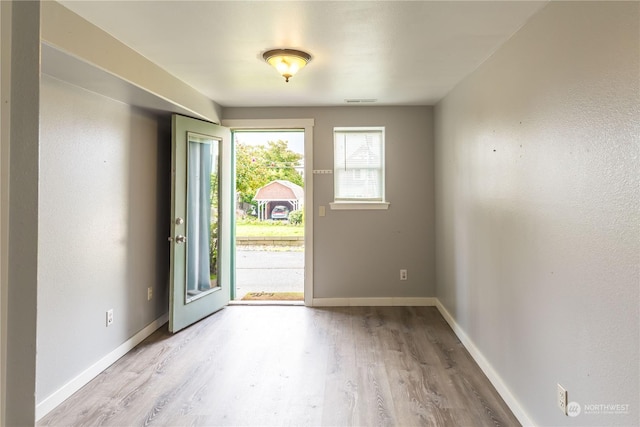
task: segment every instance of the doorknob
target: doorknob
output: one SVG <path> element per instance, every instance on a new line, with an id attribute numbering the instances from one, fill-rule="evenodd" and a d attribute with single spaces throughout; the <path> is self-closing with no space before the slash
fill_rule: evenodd
<path id="1" fill-rule="evenodd" d="M 179 236 L 176 236 L 175 240 L 177 244 L 184 243 L 186 243 L 187 239 L 186 237 L 182 235 L 177 235 Z"/>

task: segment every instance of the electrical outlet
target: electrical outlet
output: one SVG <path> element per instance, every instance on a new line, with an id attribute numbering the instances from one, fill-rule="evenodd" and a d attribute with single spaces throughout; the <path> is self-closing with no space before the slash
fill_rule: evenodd
<path id="1" fill-rule="evenodd" d="M 557 404 L 559 408 L 566 416 L 567 414 L 568 391 L 561 385 L 557 383 Z"/>
<path id="2" fill-rule="evenodd" d="M 153 295 L 153 289 L 152 287 L 148 287 L 148 292 L 147 297 L 149 302 L 152 299 Z"/>
<path id="3" fill-rule="evenodd" d="M 404 281 L 408 280 L 408 271 L 405 269 L 401 269 L 400 272 L 400 280 Z"/>
<path id="4" fill-rule="evenodd" d="M 113 324 L 114 319 L 113 316 L 113 309 L 111 309 L 106 312 L 106 325 L 107 327 Z"/>

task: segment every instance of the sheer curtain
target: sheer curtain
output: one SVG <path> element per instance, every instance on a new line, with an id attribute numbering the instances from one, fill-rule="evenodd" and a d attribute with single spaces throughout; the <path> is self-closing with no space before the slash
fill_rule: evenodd
<path id="1" fill-rule="evenodd" d="M 187 206 L 187 295 L 193 295 L 211 288 L 209 243 L 210 237 L 211 211 L 211 183 L 212 161 L 212 144 L 189 141 L 188 165 Z"/>

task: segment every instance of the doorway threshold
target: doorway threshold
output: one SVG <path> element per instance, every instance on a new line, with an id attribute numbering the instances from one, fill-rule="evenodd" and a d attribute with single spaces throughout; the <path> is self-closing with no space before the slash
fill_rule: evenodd
<path id="1" fill-rule="evenodd" d="M 285 300 L 261 301 L 233 300 L 228 302 L 230 306 L 304 306 L 304 301 L 287 301 Z"/>

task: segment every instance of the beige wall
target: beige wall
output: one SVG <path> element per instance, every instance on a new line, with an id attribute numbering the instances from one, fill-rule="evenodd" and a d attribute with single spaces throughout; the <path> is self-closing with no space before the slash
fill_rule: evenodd
<path id="1" fill-rule="evenodd" d="M 333 169 L 333 126 L 385 126 L 386 162 L 386 196 L 390 206 L 388 210 L 358 211 L 344 211 L 330 210 L 329 203 L 333 201 L 333 175 L 313 175 L 314 231 L 314 298 L 434 297 L 434 280 L 435 275 L 434 256 L 433 133 L 431 107 L 324 107 L 316 108 L 223 108 L 223 119 L 256 119 L 311 118 L 315 120 L 313 135 L 313 169 Z M 409 281 L 399 281 L 400 268 L 408 269 Z M 319 206 L 326 206 L 326 217 L 317 216 Z"/>
<path id="2" fill-rule="evenodd" d="M 637 425 L 639 421 L 639 331 L 640 177 L 639 2 L 551 2 L 487 61 L 436 106 L 436 170 L 437 296 L 537 425 Z M 556 382 L 569 390 L 569 399 L 582 405 L 593 404 L 629 404 L 629 414 L 564 416 L 556 406 Z"/>

